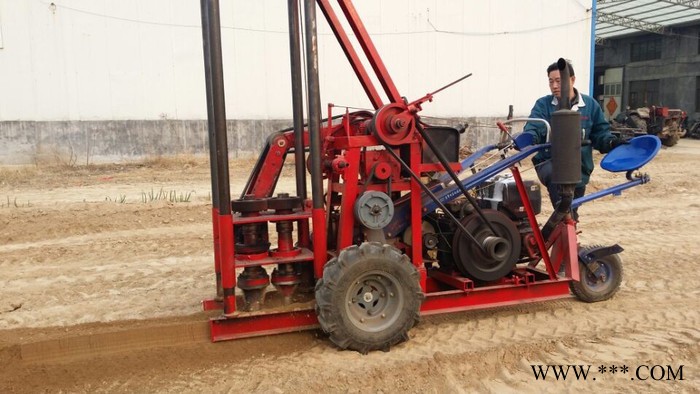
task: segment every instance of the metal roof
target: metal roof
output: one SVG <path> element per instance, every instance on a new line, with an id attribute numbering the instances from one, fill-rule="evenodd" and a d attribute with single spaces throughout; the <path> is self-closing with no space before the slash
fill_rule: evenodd
<path id="1" fill-rule="evenodd" d="M 665 35 L 674 35 L 673 26 L 681 25 L 700 21 L 700 0 L 597 0 L 597 9 L 595 35 L 596 41 L 643 32 L 647 32 Z"/>

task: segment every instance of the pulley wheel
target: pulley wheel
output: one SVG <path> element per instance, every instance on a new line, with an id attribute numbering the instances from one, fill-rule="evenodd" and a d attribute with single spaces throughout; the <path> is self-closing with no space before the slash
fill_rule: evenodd
<path id="1" fill-rule="evenodd" d="M 389 179 L 392 174 L 392 170 L 390 164 L 386 162 L 379 162 L 374 165 L 371 170 L 374 178 L 375 179 L 382 181 Z"/>
<path id="2" fill-rule="evenodd" d="M 496 232 L 495 235 L 477 214 L 472 214 L 459 220 L 462 224 L 472 235 L 483 248 L 479 248 L 462 230 L 458 228 L 453 239 L 453 256 L 457 267 L 462 275 L 480 281 L 493 281 L 501 278 L 508 274 L 514 267 L 520 255 L 521 247 L 520 235 L 516 225 L 503 213 L 493 210 L 483 210 L 484 215 L 489 221 Z"/>
<path id="3" fill-rule="evenodd" d="M 370 191 L 362 194 L 356 201 L 354 208 L 355 217 L 362 225 L 370 229 L 381 229 L 388 225 L 393 217 L 394 211 L 394 204 L 390 197 L 385 193 L 377 191 Z"/>
<path id="4" fill-rule="evenodd" d="M 408 143 L 412 140 L 414 131 L 414 118 L 403 105 L 397 104 L 388 104 L 377 111 L 369 124 L 369 130 L 382 142 L 392 146 L 402 145 Z"/>

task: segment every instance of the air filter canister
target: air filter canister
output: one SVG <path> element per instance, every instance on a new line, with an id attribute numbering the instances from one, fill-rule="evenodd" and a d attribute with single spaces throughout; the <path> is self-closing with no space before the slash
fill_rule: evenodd
<path id="1" fill-rule="evenodd" d="M 552 183 L 559 184 L 578 184 L 581 180 L 581 138 L 580 113 L 572 110 L 562 109 L 552 113 L 551 126 L 551 133 L 550 140 L 551 144 L 552 176 Z"/>

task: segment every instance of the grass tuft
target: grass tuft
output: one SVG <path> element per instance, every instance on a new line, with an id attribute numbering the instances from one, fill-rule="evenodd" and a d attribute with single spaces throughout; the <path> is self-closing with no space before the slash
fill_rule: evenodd
<path id="1" fill-rule="evenodd" d="M 141 201 L 144 203 L 148 203 L 158 201 L 168 201 L 172 203 L 185 202 L 190 202 L 191 198 L 195 191 L 183 192 L 179 192 L 175 190 L 166 191 L 162 187 L 156 192 L 153 188 L 148 192 L 141 192 Z"/>
<path id="2" fill-rule="evenodd" d="M 110 197 L 109 196 L 105 197 L 105 201 L 109 202 L 124 203 L 126 202 L 126 195 L 124 194 L 119 194 L 119 196 L 118 196 L 113 199 Z"/>
<path id="3" fill-rule="evenodd" d="M 11 199 L 10 196 L 6 196 L 6 198 L 4 201 L 0 201 L 0 208 L 20 208 L 31 207 L 32 205 L 28 200 L 26 203 L 18 202 L 17 197 L 14 197 L 14 199 Z"/>

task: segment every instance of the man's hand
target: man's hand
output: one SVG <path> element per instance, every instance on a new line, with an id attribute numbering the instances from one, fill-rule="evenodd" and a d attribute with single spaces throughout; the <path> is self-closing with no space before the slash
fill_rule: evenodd
<path id="1" fill-rule="evenodd" d="M 610 150 L 612 150 L 621 145 L 629 144 L 630 143 L 630 139 L 629 138 L 621 137 L 616 137 L 611 140 L 610 141 Z"/>

